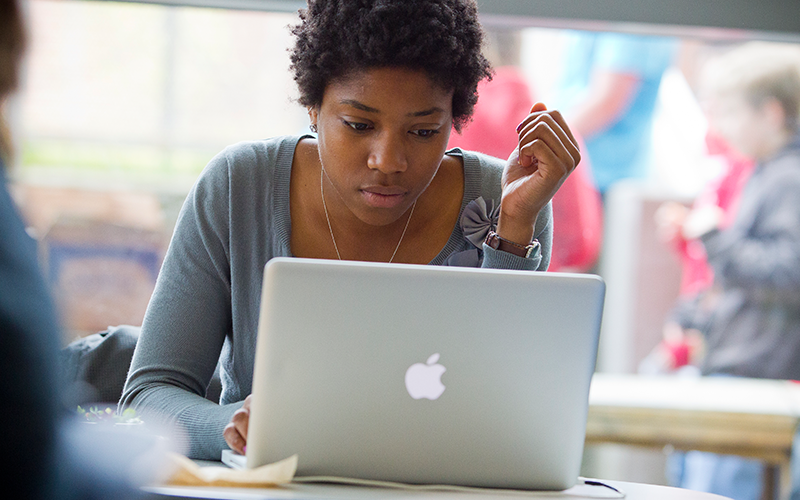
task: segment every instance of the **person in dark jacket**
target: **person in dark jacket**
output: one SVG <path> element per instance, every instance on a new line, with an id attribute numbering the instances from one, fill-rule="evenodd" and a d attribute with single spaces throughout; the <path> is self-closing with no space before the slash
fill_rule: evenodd
<path id="1" fill-rule="evenodd" d="M 135 484 L 149 474 L 144 470 L 133 471 L 131 467 L 137 459 L 145 457 L 157 465 L 160 455 L 153 455 L 154 438 L 145 436 L 135 440 L 106 426 L 88 426 L 78 422 L 74 411 L 70 412 L 63 401 L 58 369 L 59 328 L 52 301 L 38 265 L 36 243 L 28 234 L 7 188 L 5 161 L 11 158 L 9 133 L 0 114 L 0 427 L 5 431 L 0 452 L 8 465 L 2 468 L 3 488 L 16 499 L 127 499 L 144 497 Z M 0 1 L 0 110 L 5 99 L 16 87 L 19 63 L 24 52 L 25 38 L 20 6 L 16 0 Z"/>
<path id="2" fill-rule="evenodd" d="M 710 64 L 706 73 L 707 111 L 710 126 L 733 147 L 757 163 L 743 190 L 732 222 L 720 229 L 724 214 L 718 207 L 710 206 L 690 212 L 683 227 L 683 235 L 688 239 L 699 238 L 713 270 L 713 289 L 709 292 L 710 314 L 705 328 L 705 356 L 701 367 L 703 375 L 780 379 L 800 379 L 800 136 L 797 131 L 800 112 L 800 52 L 795 48 L 752 42 L 735 49 Z M 682 486 L 717 493 L 736 499 L 756 499 L 760 493 L 761 465 L 738 458 L 691 452 L 687 457 Z"/>

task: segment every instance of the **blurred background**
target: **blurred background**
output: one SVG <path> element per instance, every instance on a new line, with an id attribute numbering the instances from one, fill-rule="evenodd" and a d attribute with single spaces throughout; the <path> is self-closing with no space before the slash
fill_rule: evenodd
<path id="1" fill-rule="evenodd" d="M 308 132 L 306 111 L 293 101 L 296 91 L 288 69 L 289 26 L 298 20 L 288 7 L 247 11 L 241 0 L 233 10 L 152 3 L 63 0 L 31 0 L 25 4 L 31 38 L 20 91 L 6 104 L 16 155 L 11 171 L 12 192 L 42 250 L 42 262 L 66 328 L 64 343 L 121 324 L 140 325 L 181 204 L 198 174 L 215 154 L 233 142 Z M 483 17 L 488 33 L 487 55 L 498 70 L 492 88 L 484 85 L 474 123 L 461 136 L 453 135 L 450 143 L 506 157 L 511 149 L 488 150 L 502 140 L 479 142 L 484 130 L 503 130 L 515 141 L 515 117 L 502 111 L 510 95 L 515 111 L 538 101 L 563 111 L 584 144 L 584 162 L 555 206 L 556 239 L 553 271 L 595 272 L 605 277 L 608 287 L 598 371 L 629 374 L 648 369 L 648 358 L 664 338 L 663 328 L 683 287 L 681 258 L 659 233 L 656 212 L 667 201 L 689 206 L 739 159 L 710 135 L 699 89 L 704 68 L 708 60 L 757 38 L 780 47 L 798 48 L 798 34 L 715 27 L 674 28 L 656 25 L 541 21 L 529 16 L 529 5 L 496 6 Z M 588 449 L 585 475 L 665 484 L 663 452 L 619 450 L 609 446 L 604 453 L 617 454 L 617 460 L 596 460 Z M 607 165 L 608 156 L 623 156 L 626 165 Z M 602 136 L 617 124 L 617 139 Z M 635 149 L 620 151 L 619 144 L 636 144 Z"/>
<path id="2" fill-rule="evenodd" d="M 288 68 L 289 25 L 297 16 L 290 14 L 173 7 L 131 3 L 35 0 L 27 2 L 31 39 L 20 92 L 7 104 L 18 160 L 12 171 L 13 190 L 35 235 L 42 243 L 44 263 L 70 339 L 105 329 L 109 325 L 141 323 L 179 209 L 191 185 L 206 163 L 227 144 L 301 132 L 307 121 L 305 111 L 291 100 L 295 92 Z"/>

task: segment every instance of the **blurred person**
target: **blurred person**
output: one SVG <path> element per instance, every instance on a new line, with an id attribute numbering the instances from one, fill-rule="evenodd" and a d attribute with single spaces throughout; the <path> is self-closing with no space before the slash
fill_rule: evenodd
<path id="1" fill-rule="evenodd" d="M 704 100 L 712 129 L 743 155 L 757 163 L 737 201 L 738 207 L 727 221 L 724 209 L 710 204 L 689 213 L 682 229 L 683 238 L 700 240 L 714 275 L 713 284 L 721 293 L 708 334 L 708 351 L 705 357 L 703 372 L 762 378 L 800 379 L 800 314 L 795 301 L 800 293 L 800 223 L 800 199 L 797 195 L 800 184 L 800 144 L 798 140 L 798 115 L 800 111 L 800 55 L 796 49 L 755 42 L 736 49 L 709 64 Z"/>
<path id="2" fill-rule="evenodd" d="M 5 431 L 2 452 L 8 465 L 2 469 L 3 486 L 14 498 L 45 499 L 73 499 L 138 498 L 142 496 L 135 487 L 138 481 L 152 478 L 147 466 L 135 471 L 137 457 L 152 461 L 150 467 L 157 467 L 159 455 L 150 454 L 156 441 L 151 437 L 127 438 L 105 426 L 89 426 L 79 423 L 63 402 L 58 372 L 59 329 L 53 304 L 38 265 L 36 243 L 28 234 L 7 188 L 5 162 L 12 158 L 10 134 L 0 113 L 2 136 L 0 144 L 0 276 L 0 425 Z M 0 4 L 0 107 L 17 85 L 19 67 L 25 45 L 25 32 L 20 4 L 15 0 L 3 0 Z"/>
<path id="3" fill-rule="evenodd" d="M 791 481 L 792 487 L 790 495 L 790 500 L 800 500 L 800 429 L 798 429 L 795 434 L 793 442 L 791 457 Z"/>
<path id="4" fill-rule="evenodd" d="M 576 32 L 570 33 L 563 58 L 565 64 L 558 105 L 563 107 L 571 125 L 586 142 L 586 154 L 591 159 L 593 180 L 598 191 L 604 196 L 608 189 L 619 180 L 630 178 L 643 179 L 648 175 L 652 121 L 662 75 L 670 65 L 676 52 L 677 42 L 671 38 L 614 33 Z"/>
<path id="5" fill-rule="evenodd" d="M 534 104 L 534 90 L 519 67 L 522 35 L 517 31 L 495 29 L 486 29 L 485 55 L 493 67 L 494 72 L 491 79 L 481 81 L 478 86 L 479 99 L 475 106 L 471 121 L 460 131 L 455 131 L 451 134 L 448 148 L 458 147 L 483 153 L 500 158 L 507 156 L 517 145 L 519 138 L 514 129 L 523 121 Z M 602 236 L 602 207 L 599 196 L 591 180 L 591 165 L 588 157 L 584 157 L 553 198 L 553 243 L 549 271 L 562 271 L 583 272 L 591 268 L 595 262 L 600 250 Z M 585 150 L 583 139 L 575 134 L 580 149 Z"/>
<path id="6" fill-rule="evenodd" d="M 682 227 L 691 210 L 701 210 L 709 206 L 718 207 L 723 215 L 720 224 L 720 230 L 729 227 L 738 206 L 742 190 L 754 168 L 754 162 L 732 148 L 712 130 L 706 137 L 708 155 L 720 157 L 725 164 L 721 175 L 707 184 L 693 202 L 691 208 L 681 203 L 673 201 L 663 203 L 655 213 L 657 232 L 662 241 L 671 247 L 680 260 L 682 272 L 678 298 L 665 324 L 663 340 L 640 366 L 640 373 L 659 373 L 670 372 L 691 366 L 693 371 L 701 362 L 703 354 L 703 341 L 702 334 L 708 322 L 713 298 L 712 288 L 713 280 L 713 271 L 708 263 L 702 242 L 696 239 L 687 239 L 683 236 Z"/>
<path id="7" fill-rule="evenodd" d="M 753 160 L 755 165 L 738 198 L 736 209 L 727 214 L 723 208 L 714 204 L 699 206 L 688 213 L 680 228 L 682 239 L 699 241 L 713 272 L 713 284 L 707 299 L 708 320 L 704 330 L 705 350 L 701 366 L 702 374 L 708 376 L 734 376 L 777 379 L 800 379 L 800 195 L 800 136 L 797 131 L 800 112 L 800 55 L 797 48 L 752 42 L 737 48 L 708 63 L 704 73 L 701 97 L 713 131 L 744 156 Z M 725 495 L 737 500 L 757 499 L 761 492 L 762 465 L 754 460 L 690 451 L 676 474 L 679 486 Z"/>

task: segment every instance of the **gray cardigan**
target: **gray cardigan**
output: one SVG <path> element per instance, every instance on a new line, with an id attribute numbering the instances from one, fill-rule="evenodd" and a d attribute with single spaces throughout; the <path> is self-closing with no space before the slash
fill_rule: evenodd
<path id="1" fill-rule="evenodd" d="M 251 389 L 263 269 L 267 261 L 276 256 L 291 256 L 290 235 L 289 183 L 295 147 L 301 137 L 292 136 L 238 144 L 225 149 L 210 162 L 191 191 L 182 209 L 152 297 L 147 310 L 120 404 L 133 407 L 149 419 L 164 419 L 174 430 L 191 458 L 218 460 L 222 450 L 227 448 L 221 432 Z M 542 252 L 527 259 L 486 247 L 477 248 L 466 238 L 457 224 L 446 244 L 430 265 L 480 265 L 484 267 L 534 270 L 546 270 L 549 263 L 552 235 L 551 208 L 549 204 L 539 215 L 534 234 L 541 244 Z M 504 163 L 497 159 L 455 149 L 447 154 L 463 156 L 465 183 L 462 213 L 469 202 L 480 197 L 500 203 L 500 180 Z M 219 361 L 223 389 L 219 405 L 202 398 Z"/>
<path id="2" fill-rule="evenodd" d="M 782 379 L 800 379 L 800 134 L 789 145 L 773 157 L 757 166 L 744 189 L 735 219 L 729 228 L 707 234 L 702 238 L 715 278 L 716 295 L 707 335 L 707 344 L 703 370 L 704 374 L 728 374 L 748 377 Z"/>

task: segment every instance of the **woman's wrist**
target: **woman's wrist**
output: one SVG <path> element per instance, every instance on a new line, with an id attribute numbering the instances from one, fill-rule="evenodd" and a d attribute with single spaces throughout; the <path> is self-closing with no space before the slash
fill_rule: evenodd
<path id="1" fill-rule="evenodd" d="M 509 241 L 521 246 L 529 245 L 533 241 L 534 233 L 534 226 L 535 220 L 531 223 L 520 223 L 512 220 L 508 217 L 504 218 L 501 212 L 498 222 L 496 232 L 502 239 Z"/>
<path id="2" fill-rule="evenodd" d="M 511 241 L 506 240 L 501 237 L 494 231 L 490 231 L 487 236 L 484 244 L 490 248 L 515 255 L 527 259 L 541 248 L 538 241 L 534 240 L 529 244 L 524 246 Z"/>

